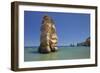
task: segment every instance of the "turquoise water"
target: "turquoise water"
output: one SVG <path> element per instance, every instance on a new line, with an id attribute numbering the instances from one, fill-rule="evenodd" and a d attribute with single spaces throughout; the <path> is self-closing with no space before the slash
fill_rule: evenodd
<path id="1" fill-rule="evenodd" d="M 57 47 L 60 49 L 56 52 L 54 52 L 46 54 L 41 54 L 37 52 L 38 48 L 39 47 L 29 47 L 31 48 L 28 47 L 24 48 L 24 61 L 39 61 L 52 60 L 65 60 L 78 59 L 85 59 L 90 58 L 90 47 L 86 47 L 82 46 L 80 47 Z"/>

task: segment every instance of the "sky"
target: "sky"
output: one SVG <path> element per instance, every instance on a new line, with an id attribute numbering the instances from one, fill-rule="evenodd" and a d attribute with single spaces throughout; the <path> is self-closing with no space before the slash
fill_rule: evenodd
<path id="1" fill-rule="evenodd" d="M 54 20 L 57 32 L 58 40 L 58 46 L 65 46 L 70 44 L 74 44 L 82 42 L 87 38 L 90 36 L 90 14 L 74 13 L 69 13 L 53 12 L 46 12 L 30 11 L 24 11 L 24 46 L 39 46 L 40 44 L 40 28 L 42 21 L 44 15 L 48 15 L 48 16 L 52 17 L 53 21 Z"/>

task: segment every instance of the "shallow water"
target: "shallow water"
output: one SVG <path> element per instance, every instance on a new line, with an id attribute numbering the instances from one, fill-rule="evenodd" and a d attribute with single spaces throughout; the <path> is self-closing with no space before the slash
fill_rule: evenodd
<path id="1" fill-rule="evenodd" d="M 63 46 L 65 47 L 57 47 L 59 48 L 57 52 L 54 52 L 46 54 L 42 54 L 38 53 L 37 49 L 38 51 L 38 47 L 29 47 L 31 48 L 28 47 L 24 48 L 24 61 L 39 61 L 52 60 L 64 60 L 77 59 L 85 59 L 90 58 L 90 47 L 83 47 L 85 46 L 77 47 L 67 47 Z"/>

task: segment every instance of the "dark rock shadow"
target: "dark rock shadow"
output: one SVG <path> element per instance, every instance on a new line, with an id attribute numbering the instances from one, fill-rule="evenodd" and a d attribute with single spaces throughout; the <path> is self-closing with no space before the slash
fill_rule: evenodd
<path id="1" fill-rule="evenodd" d="M 37 51 L 30 51 L 28 52 L 34 54 L 32 53 L 36 54 L 39 54 L 39 52 Z"/>

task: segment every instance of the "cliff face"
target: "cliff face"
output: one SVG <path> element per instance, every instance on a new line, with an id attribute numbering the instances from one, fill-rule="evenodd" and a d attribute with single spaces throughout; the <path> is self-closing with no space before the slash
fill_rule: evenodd
<path id="1" fill-rule="evenodd" d="M 84 42 L 76 44 L 78 45 L 76 46 L 90 46 L 90 37 L 88 37 Z"/>
<path id="2" fill-rule="evenodd" d="M 42 53 L 47 53 L 57 51 L 57 46 L 56 48 L 57 44 L 57 37 L 56 30 L 53 19 L 46 15 L 43 17 L 41 28 L 41 32 L 40 41 L 39 52 Z"/>
<path id="3" fill-rule="evenodd" d="M 88 46 L 90 46 L 90 37 L 88 37 L 85 41 L 84 43 Z"/>

